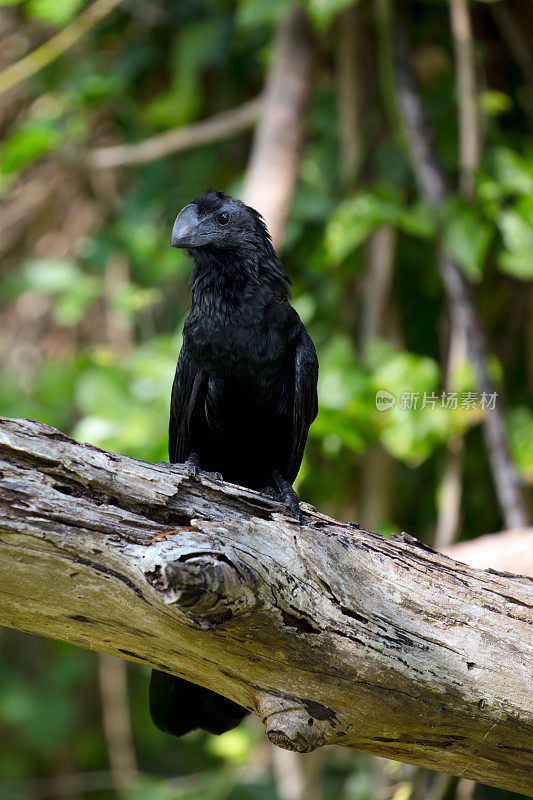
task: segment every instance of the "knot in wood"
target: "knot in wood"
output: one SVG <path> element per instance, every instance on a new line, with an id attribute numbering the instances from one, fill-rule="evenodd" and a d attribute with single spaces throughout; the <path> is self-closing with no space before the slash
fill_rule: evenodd
<path id="1" fill-rule="evenodd" d="M 301 701 L 297 698 L 267 693 L 261 693 L 257 699 L 257 709 L 265 725 L 267 736 L 271 742 L 281 748 L 301 753 L 310 752 L 326 744 L 333 733 L 323 712 L 328 710 L 318 704 L 310 703 L 310 701 Z M 320 715 L 314 714 L 315 709 Z"/>
<path id="2" fill-rule="evenodd" d="M 266 733 L 271 742 L 281 748 L 300 753 L 310 752 L 326 744 L 326 736 L 319 723 L 310 716 L 305 709 L 292 709 L 278 712 L 269 717 L 266 721 Z"/>
<path id="3" fill-rule="evenodd" d="M 254 594 L 248 582 L 235 566 L 216 554 L 203 554 L 180 561 L 171 562 L 160 565 L 150 579 L 154 587 L 164 592 L 166 603 L 175 603 L 191 618 L 204 619 L 211 624 L 219 624 L 244 611 L 254 604 Z"/>

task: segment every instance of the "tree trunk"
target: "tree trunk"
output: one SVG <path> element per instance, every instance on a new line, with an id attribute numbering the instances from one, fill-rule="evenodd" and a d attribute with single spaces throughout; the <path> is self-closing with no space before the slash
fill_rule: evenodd
<path id="1" fill-rule="evenodd" d="M 303 753 L 325 744 L 336 744 L 444 771 L 518 792 L 533 792 L 533 656 L 531 644 L 533 581 L 529 578 L 476 570 L 435 552 L 403 533 L 392 541 L 304 509 L 302 525 L 289 518 L 283 506 L 249 490 L 203 478 L 192 482 L 179 467 L 143 462 L 76 443 L 53 428 L 34 422 L 0 418 L 0 622 L 10 627 L 63 640 L 165 670 L 222 693 L 260 716 L 272 743 Z"/>
<path id="2" fill-rule="evenodd" d="M 278 27 L 264 93 L 264 100 L 255 133 L 248 166 L 245 176 L 242 197 L 243 201 L 259 211 L 264 217 L 276 248 L 280 248 L 295 187 L 304 132 L 305 111 L 311 82 L 314 49 L 311 29 L 305 13 L 299 5 L 295 5 Z"/>

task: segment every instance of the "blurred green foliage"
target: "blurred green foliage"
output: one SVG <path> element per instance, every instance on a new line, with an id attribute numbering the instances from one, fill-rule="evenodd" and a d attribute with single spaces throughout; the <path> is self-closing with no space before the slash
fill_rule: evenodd
<path id="1" fill-rule="evenodd" d="M 343 519 L 364 513 L 364 483 L 370 455 L 381 446 L 394 470 L 381 518 L 359 520 L 384 532 L 405 529 L 431 542 L 448 443 L 460 434 L 465 436 L 462 529 L 468 538 L 501 526 L 480 429 L 482 413 L 477 409 L 422 406 L 422 397 L 441 396 L 445 358 L 444 295 L 435 265 L 435 237 L 441 233 L 451 253 L 472 281 L 492 352 L 491 369 L 506 411 L 513 458 L 524 480 L 533 485 L 531 282 L 533 278 L 533 147 L 527 133 L 527 85 L 512 52 L 501 42 L 487 3 L 471 3 L 477 39 L 477 55 L 486 83 L 478 101 L 483 120 L 483 156 L 471 202 L 452 195 L 438 219 L 420 200 L 409 165 L 407 149 L 396 129 L 384 43 L 369 0 L 359 0 L 367 33 L 360 171 L 351 183 L 342 172 L 337 129 L 338 16 L 349 0 L 306 0 L 319 45 L 298 182 L 281 257 L 293 281 L 294 303 L 317 344 L 320 363 L 320 408 L 297 485 L 302 498 Z M 86 149 L 120 142 L 131 143 L 231 108 L 260 93 L 271 54 L 273 27 L 290 9 L 290 0 L 162 0 L 152 3 L 127 0 L 57 60 L 25 82 L 2 118 L 2 204 L 9 210 L 27 190 L 27 206 L 7 231 L 17 233 L 3 255 L 0 275 L 2 379 L 0 383 L 0 415 L 39 419 L 94 444 L 146 460 L 166 460 L 169 395 L 188 298 L 189 259 L 169 247 L 170 228 L 178 210 L 210 185 L 238 194 L 249 154 L 250 133 L 105 176 L 76 165 Z M 2 794 L 2 800 L 38 797 L 28 779 L 109 768 L 98 703 L 97 661 L 93 653 L 5 631 L 0 639 L 0 782 L 23 781 Z M 177 743 L 153 729 L 147 714 L 147 671 L 137 666 L 129 668 L 131 713 L 139 768 L 146 774 L 126 800 L 189 798 L 276 798 L 275 784 L 268 772 L 238 772 L 241 765 L 258 758 L 264 734 L 254 721 L 217 739 L 196 732 Z M 434 123 L 439 154 L 454 184 L 458 174 L 455 75 L 446 1 L 410 0 L 408 8 L 424 99 Z M 0 0 L 9 35 L 22 37 L 22 55 L 77 18 L 83 0 Z M 369 238 L 384 226 L 395 231 L 393 289 L 380 335 L 362 341 Z M 324 765 L 323 798 L 372 799 L 372 782 L 362 760 L 332 751 Z M 476 391 L 469 367 L 461 364 L 453 387 L 459 392 Z M 387 412 L 376 409 L 376 392 L 385 390 L 397 398 Z M 419 393 L 418 408 L 401 407 L 403 393 Z M 74 795 L 106 799 L 116 794 L 109 788 Z M 510 796 L 477 787 L 476 798 Z M 41 191 L 46 198 L 35 213 L 31 202 Z"/>

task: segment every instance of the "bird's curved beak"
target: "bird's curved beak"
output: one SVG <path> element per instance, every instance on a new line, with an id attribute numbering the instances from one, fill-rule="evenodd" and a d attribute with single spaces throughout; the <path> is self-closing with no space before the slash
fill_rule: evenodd
<path id="1" fill-rule="evenodd" d="M 176 219 L 172 230 L 171 241 L 171 246 L 178 248 L 188 248 L 197 246 L 208 243 L 206 237 L 198 229 L 200 222 L 197 204 L 191 203 L 184 207 Z"/>

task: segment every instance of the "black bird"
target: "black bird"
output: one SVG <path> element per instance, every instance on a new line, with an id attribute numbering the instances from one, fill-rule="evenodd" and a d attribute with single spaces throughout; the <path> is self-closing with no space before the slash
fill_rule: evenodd
<path id="1" fill-rule="evenodd" d="M 183 339 L 172 390 L 169 432 L 169 456 L 171 463 L 185 463 L 192 477 L 204 470 L 230 482 L 269 493 L 277 491 L 298 521 L 300 517 L 298 498 L 292 487 L 300 467 L 308 430 L 317 413 L 317 387 L 318 365 L 314 344 L 289 300 L 289 280 L 276 255 L 266 226 L 259 212 L 217 190 L 209 190 L 180 212 L 173 227 L 171 246 L 188 249 L 194 260 L 190 310 L 185 321 Z M 165 732 L 178 736 L 198 727 L 219 734 L 239 724 L 247 710 L 213 692 L 162 672 L 153 671 L 150 689 L 150 709 L 154 723 Z"/>

